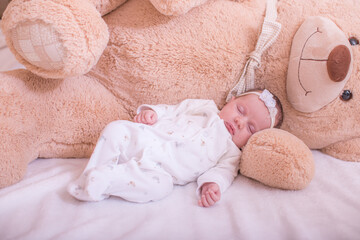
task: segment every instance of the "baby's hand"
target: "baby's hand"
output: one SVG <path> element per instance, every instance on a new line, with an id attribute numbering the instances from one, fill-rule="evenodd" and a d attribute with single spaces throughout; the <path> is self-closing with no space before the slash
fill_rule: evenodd
<path id="1" fill-rule="evenodd" d="M 152 125 L 156 123 L 157 121 L 157 116 L 156 112 L 150 109 L 147 109 L 142 111 L 134 117 L 134 122 L 141 123 L 149 125 Z"/>
<path id="2" fill-rule="evenodd" d="M 220 188 L 219 188 L 218 184 L 212 182 L 208 182 L 203 184 L 201 190 L 201 197 L 198 202 L 199 206 L 204 207 L 209 207 L 213 205 L 218 201 L 220 200 L 221 196 Z"/>

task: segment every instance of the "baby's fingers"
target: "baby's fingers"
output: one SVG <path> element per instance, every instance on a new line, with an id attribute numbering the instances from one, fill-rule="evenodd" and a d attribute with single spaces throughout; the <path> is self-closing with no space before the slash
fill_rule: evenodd
<path id="1" fill-rule="evenodd" d="M 198 205 L 201 207 L 205 207 L 204 206 L 202 202 L 202 201 L 201 197 L 198 201 Z"/>
<path id="2" fill-rule="evenodd" d="M 207 202 L 209 205 L 210 206 L 214 205 L 216 201 L 213 199 L 213 194 L 215 194 L 211 191 L 207 191 L 205 195 L 206 197 Z"/>
<path id="3" fill-rule="evenodd" d="M 154 114 L 153 114 L 149 112 L 147 112 L 144 117 L 144 121 L 148 124 L 153 124 L 154 122 Z"/>
<path id="4" fill-rule="evenodd" d="M 206 195 L 207 194 L 201 196 L 201 198 L 202 206 L 205 207 L 210 207 L 211 206 L 209 202 L 208 203 Z"/>
<path id="5" fill-rule="evenodd" d="M 136 116 L 135 114 L 134 121 L 135 122 L 139 123 L 140 116 L 138 113 Z"/>
<path id="6" fill-rule="evenodd" d="M 141 113 L 137 115 L 134 120 L 136 121 L 134 122 L 140 123 L 144 123 L 144 118 L 143 113 L 142 115 Z"/>
<path id="7" fill-rule="evenodd" d="M 216 202 L 220 200 L 220 196 L 215 193 L 216 192 L 210 191 L 209 194 L 211 198 L 214 202 Z"/>
<path id="8" fill-rule="evenodd" d="M 199 206 L 204 207 L 209 207 L 215 204 L 216 200 L 215 202 L 212 198 L 212 195 L 207 191 L 206 193 L 202 195 L 200 200 L 199 201 Z"/>

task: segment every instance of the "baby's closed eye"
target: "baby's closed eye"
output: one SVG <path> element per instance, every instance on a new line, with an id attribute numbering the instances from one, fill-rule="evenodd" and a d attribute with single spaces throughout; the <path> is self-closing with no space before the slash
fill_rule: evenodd
<path id="1" fill-rule="evenodd" d="M 254 125 L 250 124 L 249 123 L 248 128 L 249 132 L 252 134 L 254 134 L 256 131 L 256 129 Z"/>
<path id="2" fill-rule="evenodd" d="M 238 106 L 238 112 L 242 115 L 244 115 L 244 108 L 242 106 Z"/>

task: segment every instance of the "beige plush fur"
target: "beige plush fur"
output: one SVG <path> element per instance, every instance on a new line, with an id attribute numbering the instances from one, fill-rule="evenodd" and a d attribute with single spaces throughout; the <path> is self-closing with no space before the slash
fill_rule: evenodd
<path id="1" fill-rule="evenodd" d="M 182 15 L 186 13 L 193 8 L 200 5 L 210 0 L 150 0 L 150 1 L 158 11 L 165 15 Z"/>
<path id="2" fill-rule="evenodd" d="M 0 151 L 0 188 L 18 182 L 24 176 L 28 163 L 39 157 L 89 157 L 95 145 L 100 132 L 109 121 L 120 119 L 131 119 L 138 104 L 176 103 L 186 98 L 213 98 L 220 108 L 224 105 L 226 96 L 240 75 L 249 53 L 254 49 L 264 16 L 266 0 L 160 1 L 137 0 L 121 1 L 81 0 L 85 8 L 70 1 L 47 1 L 54 5 L 49 12 L 43 5 L 44 0 L 13 0 L 4 14 L 2 28 L 7 37 L 7 41 L 19 61 L 29 69 L 0 73 L 0 123 L 1 140 Z M 243 174 L 273 187 L 288 189 L 301 189 L 308 185 L 314 175 L 314 165 L 310 149 L 320 149 L 329 154 L 352 161 L 359 161 L 359 100 L 356 94 L 360 87 L 356 82 L 359 78 L 359 46 L 352 46 L 353 70 L 344 88 L 352 91 L 354 97 L 345 103 L 339 97 L 315 112 L 305 113 L 295 110 L 287 100 L 286 91 L 287 70 L 293 37 L 306 17 L 319 15 L 329 18 L 339 26 L 346 36 L 359 36 L 360 32 L 357 15 L 360 10 L 360 3 L 349 0 L 305 0 L 301 1 L 281 0 L 278 4 L 278 20 L 283 27 L 278 40 L 263 56 L 261 68 L 257 72 L 256 86 L 268 88 L 280 97 L 284 108 L 283 130 L 272 129 L 258 133 L 252 137 L 244 150 L 241 167 Z M 55 33 L 62 65 L 55 70 L 45 70 L 29 61 L 31 54 L 37 54 L 45 59 L 57 59 L 52 51 L 45 52 L 47 45 L 31 49 L 27 60 L 14 47 L 14 31 L 29 23 L 33 26 L 40 22 L 52 28 L 43 34 Z M 161 13 L 156 9 L 163 9 L 168 16 Z M 95 13 L 94 9 L 102 10 L 102 14 Z M 26 3 L 28 8 L 20 7 Z M 105 39 L 109 32 L 109 40 Z"/>

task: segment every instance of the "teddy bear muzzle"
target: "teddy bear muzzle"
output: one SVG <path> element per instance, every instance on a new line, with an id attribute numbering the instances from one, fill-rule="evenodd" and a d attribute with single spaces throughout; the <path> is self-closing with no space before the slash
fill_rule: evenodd
<path id="1" fill-rule="evenodd" d="M 351 77 L 353 58 L 351 46 L 348 38 L 344 33 L 334 22 L 327 18 L 323 17 L 311 17 L 305 20 L 297 31 L 293 39 L 289 61 L 286 90 L 289 101 L 294 109 L 301 112 L 308 113 L 316 112 L 327 105 L 338 97 L 344 89 L 344 86 Z"/>

